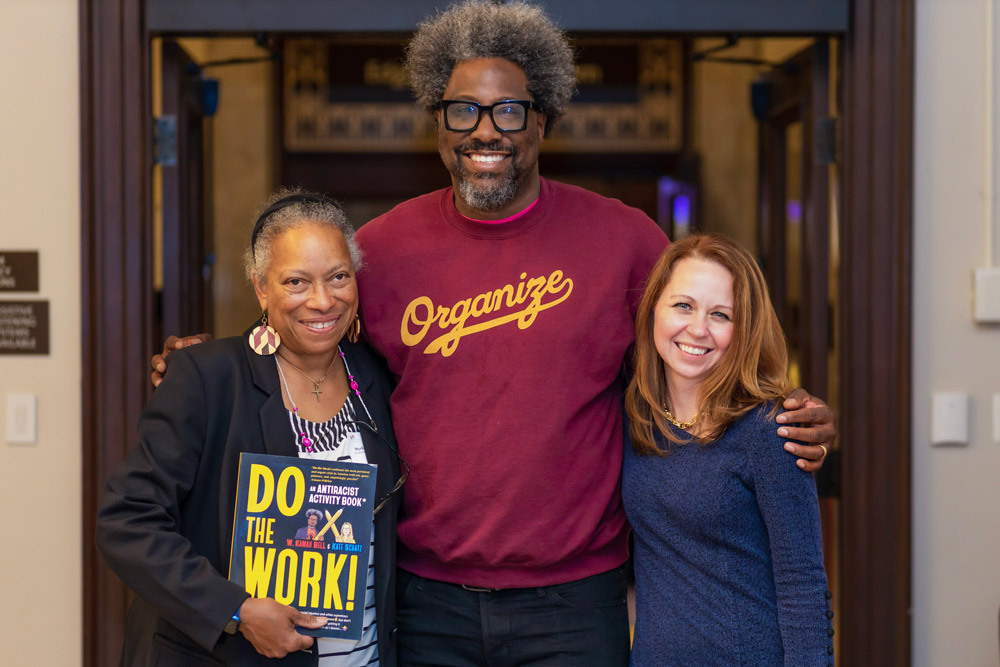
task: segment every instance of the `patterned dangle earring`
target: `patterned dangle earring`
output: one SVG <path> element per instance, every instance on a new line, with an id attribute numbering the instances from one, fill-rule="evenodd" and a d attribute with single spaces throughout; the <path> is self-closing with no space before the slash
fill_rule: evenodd
<path id="1" fill-rule="evenodd" d="M 267 311 L 265 310 L 262 315 L 260 324 L 251 331 L 249 338 L 249 344 L 255 353 L 262 356 L 274 355 L 281 343 L 280 337 L 276 331 L 268 325 Z"/>
<path id="2" fill-rule="evenodd" d="M 348 340 L 352 343 L 357 343 L 359 339 L 361 331 L 361 324 L 359 315 L 356 312 L 355 319 L 347 333 Z"/>

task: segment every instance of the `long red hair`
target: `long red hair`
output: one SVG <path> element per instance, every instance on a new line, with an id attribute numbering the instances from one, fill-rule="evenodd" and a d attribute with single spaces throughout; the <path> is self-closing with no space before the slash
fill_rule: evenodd
<path id="1" fill-rule="evenodd" d="M 668 396 L 664 366 L 655 346 L 653 335 L 654 308 L 679 261 L 688 258 L 697 258 L 717 263 L 729 271 L 733 279 L 733 336 L 728 349 L 701 385 L 698 400 L 700 419 L 698 442 L 705 443 L 716 440 L 735 419 L 765 402 L 774 401 L 776 410 L 787 390 L 787 348 L 785 339 L 770 299 L 763 274 L 755 259 L 742 247 L 727 237 L 715 234 L 695 234 L 668 246 L 649 275 L 636 318 L 635 372 L 626 390 L 626 409 L 632 446 L 637 453 L 660 455 L 666 453 L 654 442 L 657 432 L 673 443 L 689 442 L 670 429 L 663 408 Z"/>

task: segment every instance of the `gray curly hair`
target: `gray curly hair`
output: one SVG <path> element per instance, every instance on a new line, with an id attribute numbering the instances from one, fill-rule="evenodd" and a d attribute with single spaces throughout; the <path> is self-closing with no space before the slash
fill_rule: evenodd
<path id="1" fill-rule="evenodd" d="M 562 116 L 575 87 L 574 53 L 564 32 L 555 25 L 541 9 L 520 0 L 504 4 L 481 0 L 467 0 L 420 24 L 406 51 L 406 65 L 413 90 L 420 104 L 429 110 L 441 100 L 454 68 L 458 63 L 479 58 L 503 58 L 516 64 L 524 70 L 528 79 L 527 89 L 548 120 L 546 134 L 556 119 Z"/>
<path id="2" fill-rule="evenodd" d="M 307 222 L 320 222 L 335 227 L 344 235 L 355 272 L 361 269 L 363 264 L 363 254 L 355 239 L 355 231 L 343 210 L 333 202 L 313 201 L 298 201 L 282 207 L 267 216 L 254 243 L 251 234 L 248 245 L 243 256 L 244 269 L 248 278 L 263 283 L 270 264 L 273 241 L 286 231 L 298 227 Z M 259 208 L 254 217 L 255 221 L 274 204 L 293 195 L 320 196 L 298 188 L 282 188 L 276 192 Z"/>

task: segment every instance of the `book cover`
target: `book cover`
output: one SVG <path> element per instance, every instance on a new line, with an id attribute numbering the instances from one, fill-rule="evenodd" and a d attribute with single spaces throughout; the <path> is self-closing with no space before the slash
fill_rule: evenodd
<path id="1" fill-rule="evenodd" d="M 242 453 L 240 461 L 229 579 L 243 586 L 252 597 L 269 597 L 303 612 L 327 618 L 327 625 L 316 630 L 297 628 L 302 634 L 358 641 L 362 634 L 375 492 L 376 466 L 372 465 L 259 454 Z"/>

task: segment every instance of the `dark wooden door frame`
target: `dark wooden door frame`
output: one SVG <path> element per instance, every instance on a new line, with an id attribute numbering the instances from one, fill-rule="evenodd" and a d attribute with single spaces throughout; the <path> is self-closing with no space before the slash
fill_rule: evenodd
<path id="1" fill-rule="evenodd" d="M 843 191 L 840 285 L 844 311 L 838 331 L 841 344 L 841 416 L 843 506 L 840 593 L 850 611 L 841 621 L 841 664 L 907 665 L 910 661 L 910 489 L 912 188 L 914 0 L 853 0 L 844 56 Z M 116 664 L 121 642 L 128 591 L 106 569 L 94 550 L 94 517 L 104 481 L 131 444 L 136 420 L 149 392 L 147 365 L 151 353 L 152 273 L 151 249 L 149 36 L 143 23 L 143 0 L 80 0 L 82 285 L 83 521 L 83 663 L 89 667 Z"/>
<path id="2" fill-rule="evenodd" d="M 843 78 L 843 178 L 839 276 L 840 312 L 840 412 L 842 496 L 840 568 L 842 608 L 852 610 L 841 618 L 841 665 L 908 665 L 910 661 L 911 550 L 912 204 L 914 55 L 914 0 L 855 0 L 851 28 L 845 40 Z"/>
<path id="3" fill-rule="evenodd" d="M 83 664 L 96 667 L 116 664 L 122 641 L 128 592 L 97 555 L 94 544 L 94 519 L 104 480 L 124 455 L 134 438 L 136 419 L 151 390 L 146 369 L 150 355 L 152 318 L 151 135 L 149 48 L 142 22 L 141 0 L 80 0 L 81 162 L 82 357 L 83 449 L 82 456 L 83 590 Z"/>

